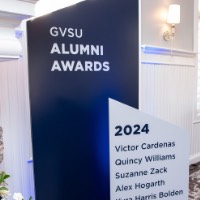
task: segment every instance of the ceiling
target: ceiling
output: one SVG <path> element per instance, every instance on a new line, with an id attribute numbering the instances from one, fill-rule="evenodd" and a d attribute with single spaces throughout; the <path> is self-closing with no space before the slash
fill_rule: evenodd
<path id="1" fill-rule="evenodd" d="M 39 0 L 17 0 L 19 1 L 32 3 L 35 3 Z"/>

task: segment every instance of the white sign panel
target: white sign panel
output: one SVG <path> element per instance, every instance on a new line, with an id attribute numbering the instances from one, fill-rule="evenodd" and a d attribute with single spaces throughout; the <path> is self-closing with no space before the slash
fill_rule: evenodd
<path id="1" fill-rule="evenodd" d="M 189 138 L 187 133 L 183 130 L 171 124 L 143 113 L 131 107 L 110 99 L 109 102 L 109 128 L 110 134 L 109 138 L 110 142 L 110 200 L 151 200 L 155 199 L 172 200 L 188 200 L 189 161 Z"/>

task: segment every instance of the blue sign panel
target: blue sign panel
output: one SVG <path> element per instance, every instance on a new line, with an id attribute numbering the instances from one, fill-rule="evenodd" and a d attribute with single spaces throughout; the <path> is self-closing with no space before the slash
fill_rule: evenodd
<path id="1" fill-rule="evenodd" d="M 138 107 L 138 1 L 128 0 L 88 0 L 76 5 L 62 9 L 51 14 L 27 22 L 29 71 L 29 79 L 33 151 L 35 183 L 37 200 L 110 200 L 109 147 L 108 106 L 108 98 L 112 98 L 125 103 L 136 108 Z"/>

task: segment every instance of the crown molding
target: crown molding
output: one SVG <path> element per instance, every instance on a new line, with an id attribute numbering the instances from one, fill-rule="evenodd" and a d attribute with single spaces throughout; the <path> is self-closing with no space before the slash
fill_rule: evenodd
<path id="1" fill-rule="evenodd" d="M 23 0 L 25 1 L 19 0 L 0 0 L 0 53 L 0 62 L 10 60 L 17 59 L 21 58 L 22 54 L 22 48 L 21 43 L 19 39 L 23 32 L 20 28 L 19 28 L 22 21 L 26 19 L 31 18 L 34 14 L 34 5 L 33 3 L 37 1 L 35 0 Z"/>
<path id="2" fill-rule="evenodd" d="M 31 15 L 28 15 L 15 13 L 2 11 L 0 9 L 0 27 L 11 27 L 15 28 L 15 27 L 19 26 L 19 25 L 21 22 L 23 20 L 31 17 Z"/>
<path id="3" fill-rule="evenodd" d="M 0 39 L 0 62 L 10 60 L 19 59 L 22 55 L 22 47 L 20 41 L 16 38 L 12 37 L 14 38 L 2 39 L 4 40 Z"/>
<path id="4" fill-rule="evenodd" d="M 20 24 L 22 20 L 27 19 L 33 16 L 34 16 L 34 6 L 36 6 L 32 3 L 25 2 L 17 0 L 1 0 L 0 3 L 0 27 L 16 27 Z M 32 1 L 34 0 L 30 0 Z"/>

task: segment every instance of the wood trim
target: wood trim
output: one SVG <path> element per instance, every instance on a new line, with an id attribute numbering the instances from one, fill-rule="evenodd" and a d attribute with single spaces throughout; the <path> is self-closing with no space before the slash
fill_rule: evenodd
<path id="1" fill-rule="evenodd" d="M 188 51 L 176 49 L 172 49 L 161 47 L 146 45 L 141 45 L 141 63 L 144 64 L 163 65 L 170 65 L 195 67 L 196 65 L 196 61 L 197 53 L 193 51 Z"/>
<path id="2" fill-rule="evenodd" d="M 147 45 L 141 45 L 141 49 L 144 54 L 148 54 L 163 55 L 177 56 L 184 57 L 195 57 L 195 56 L 197 53 L 193 51 L 189 51 L 177 49 L 173 49 L 162 47 Z"/>

